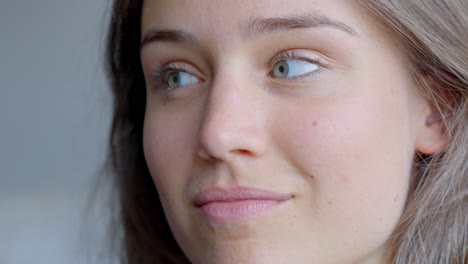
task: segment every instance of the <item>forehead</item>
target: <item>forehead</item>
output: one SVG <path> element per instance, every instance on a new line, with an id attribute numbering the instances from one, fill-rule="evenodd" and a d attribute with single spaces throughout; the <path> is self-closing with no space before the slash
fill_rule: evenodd
<path id="1" fill-rule="evenodd" d="M 172 29 L 176 29 L 194 33 L 202 37 L 205 33 L 207 36 L 215 37 L 219 40 L 223 38 L 233 38 L 240 35 L 248 22 L 258 18 L 269 18 L 284 17 L 314 13 L 322 15 L 333 20 L 341 21 L 354 28 L 359 24 L 362 17 L 359 12 L 363 12 L 354 5 L 354 1 L 346 0 L 259 0 L 252 1 L 248 0 L 234 1 L 230 0 L 146 0 L 144 3 L 142 17 L 142 32 L 145 32 L 152 28 Z"/>

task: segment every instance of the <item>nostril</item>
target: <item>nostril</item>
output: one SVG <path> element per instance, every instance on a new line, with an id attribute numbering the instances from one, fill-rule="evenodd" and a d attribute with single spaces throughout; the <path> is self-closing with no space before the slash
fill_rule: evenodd
<path id="1" fill-rule="evenodd" d="M 202 149 L 201 148 L 198 152 L 199 157 L 201 157 L 203 159 L 207 160 L 211 160 L 212 158 L 212 156 Z"/>
<path id="2" fill-rule="evenodd" d="M 246 155 L 251 155 L 252 153 L 251 151 L 243 149 L 240 149 L 233 151 L 239 153 L 237 154 Z"/>

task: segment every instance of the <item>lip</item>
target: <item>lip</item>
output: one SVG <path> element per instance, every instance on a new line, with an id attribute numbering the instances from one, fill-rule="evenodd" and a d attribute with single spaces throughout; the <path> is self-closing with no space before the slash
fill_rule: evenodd
<path id="1" fill-rule="evenodd" d="M 202 214 L 210 220 L 216 222 L 226 222 L 242 220 L 265 214 L 270 211 L 283 204 L 293 197 L 289 194 L 285 194 L 264 190 L 248 188 L 236 188 L 230 189 L 212 188 L 203 191 L 197 194 L 192 201 L 194 206 L 202 212 Z"/>

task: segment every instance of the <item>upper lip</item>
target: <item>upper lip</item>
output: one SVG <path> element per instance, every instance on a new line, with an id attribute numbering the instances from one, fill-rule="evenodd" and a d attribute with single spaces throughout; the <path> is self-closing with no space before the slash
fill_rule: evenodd
<path id="1" fill-rule="evenodd" d="M 282 201 L 289 200 L 292 196 L 288 194 L 278 193 L 271 191 L 258 189 L 239 187 L 238 188 L 226 189 L 219 188 L 215 188 L 207 189 L 198 193 L 194 198 L 192 202 L 195 206 L 200 207 L 206 204 L 214 202 L 230 202 L 246 200 L 261 200 Z"/>

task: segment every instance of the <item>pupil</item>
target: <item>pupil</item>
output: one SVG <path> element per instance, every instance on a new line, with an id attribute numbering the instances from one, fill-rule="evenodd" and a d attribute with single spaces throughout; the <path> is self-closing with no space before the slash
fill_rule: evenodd
<path id="1" fill-rule="evenodd" d="M 174 76 L 173 78 L 173 82 L 176 83 L 178 82 L 178 76 Z"/>
<path id="2" fill-rule="evenodd" d="M 279 69 L 280 72 L 283 73 L 284 73 L 284 66 L 280 66 Z"/>

